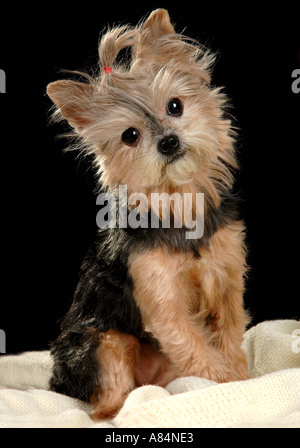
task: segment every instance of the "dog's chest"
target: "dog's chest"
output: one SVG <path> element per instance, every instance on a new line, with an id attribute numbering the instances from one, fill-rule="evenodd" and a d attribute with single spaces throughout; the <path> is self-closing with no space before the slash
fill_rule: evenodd
<path id="1" fill-rule="evenodd" d="M 203 268 L 207 269 L 207 260 L 205 257 L 201 258 L 197 258 L 191 253 L 184 253 L 157 248 L 141 253 L 135 252 L 130 255 L 128 262 L 129 272 L 133 280 L 133 296 L 137 304 L 141 311 L 143 321 L 145 325 L 158 312 L 163 313 L 167 316 L 171 316 L 175 313 L 180 312 L 180 309 L 191 316 L 195 316 L 204 310 L 205 305 L 201 290 L 201 278 L 203 274 Z"/>

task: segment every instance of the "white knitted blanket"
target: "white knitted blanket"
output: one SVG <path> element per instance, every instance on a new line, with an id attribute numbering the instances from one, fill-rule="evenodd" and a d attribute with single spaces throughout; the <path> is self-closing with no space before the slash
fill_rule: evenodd
<path id="1" fill-rule="evenodd" d="M 89 418 L 90 406 L 80 401 L 47 390 L 52 362 L 48 351 L 38 352 L 26 352 L 20 355 L 0 356 L 0 427 L 74 427 L 131 428 L 188 428 L 211 427 L 287 427 L 300 428 L 300 322 L 293 320 L 264 321 L 247 331 L 244 338 L 244 348 L 248 355 L 250 368 L 255 378 L 242 382 L 219 384 L 204 379 L 193 377 L 180 378 L 170 383 L 165 389 L 157 386 L 144 386 L 133 391 L 128 397 L 123 407 L 115 419 L 96 423 Z"/>

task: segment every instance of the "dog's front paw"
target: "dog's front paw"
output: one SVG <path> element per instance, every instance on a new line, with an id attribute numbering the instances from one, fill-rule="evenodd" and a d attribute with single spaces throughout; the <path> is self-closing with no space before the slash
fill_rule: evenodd
<path id="1" fill-rule="evenodd" d="M 222 352 L 218 351 L 211 347 L 206 347 L 205 353 L 196 360 L 194 357 L 191 361 L 186 373 L 211 380 L 220 383 L 245 380 L 251 378 L 251 376 L 248 370 L 246 356 L 238 357 L 234 361 L 225 359 Z"/>
<path id="2" fill-rule="evenodd" d="M 247 366 L 233 366 L 226 364 L 222 366 L 217 366 L 213 364 L 209 364 L 201 371 L 199 376 L 212 380 L 218 383 L 223 383 L 227 382 L 247 380 L 252 378 L 252 376 L 248 370 Z"/>
<path id="3" fill-rule="evenodd" d="M 220 366 L 216 367 L 216 366 L 212 364 L 208 364 L 208 365 L 199 371 L 198 376 L 204 378 L 220 383 L 235 381 L 237 380 L 236 376 L 233 371 L 232 371 L 225 366 L 221 367 Z"/>

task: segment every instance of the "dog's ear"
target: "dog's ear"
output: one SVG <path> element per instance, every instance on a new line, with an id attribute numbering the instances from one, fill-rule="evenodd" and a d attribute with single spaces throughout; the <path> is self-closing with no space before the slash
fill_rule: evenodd
<path id="1" fill-rule="evenodd" d="M 142 26 L 142 30 L 145 31 L 144 38 L 149 40 L 155 40 L 160 37 L 166 34 L 171 34 L 175 33 L 174 27 L 171 24 L 169 15 L 167 10 L 163 9 L 156 9 L 151 13 Z"/>
<path id="2" fill-rule="evenodd" d="M 149 56 L 154 60 L 165 59 L 166 55 L 170 50 L 166 48 L 162 41 L 163 38 L 168 36 L 174 38 L 176 36 L 174 28 L 171 23 L 167 10 L 163 9 L 158 9 L 153 11 L 140 27 L 136 43 L 132 49 L 133 61 L 141 61 Z M 161 39 L 160 43 L 156 42 Z"/>
<path id="3" fill-rule="evenodd" d="M 47 94 L 57 107 L 61 116 L 67 120 L 69 124 L 79 132 L 86 126 L 92 122 L 92 117 L 90 105 L 93 95 L 94 89 L 92 85 L 68 80 L 61 80 L 49 84 L 47 88 Z"/>

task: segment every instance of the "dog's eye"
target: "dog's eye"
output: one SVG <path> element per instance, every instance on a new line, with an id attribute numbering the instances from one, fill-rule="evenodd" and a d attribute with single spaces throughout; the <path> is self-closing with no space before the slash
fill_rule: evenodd
<path id="1" fill-rule="evenodd" d="M 183 111 L 183 105 L 181 101 L 177 98 L 172 98 L 167 104 L 166 110 L 169 115 L 178 117 L 182 115 Z"/>
<path id="2" fill-rule="evenodd" d="M 137 145 L 138 142 L 140 138 L 140 134 L 138 130 L 132 127 L 129 128 L 123 132 L 122 136 L 122 140 L 126 145 L 133 146 Z"/>

